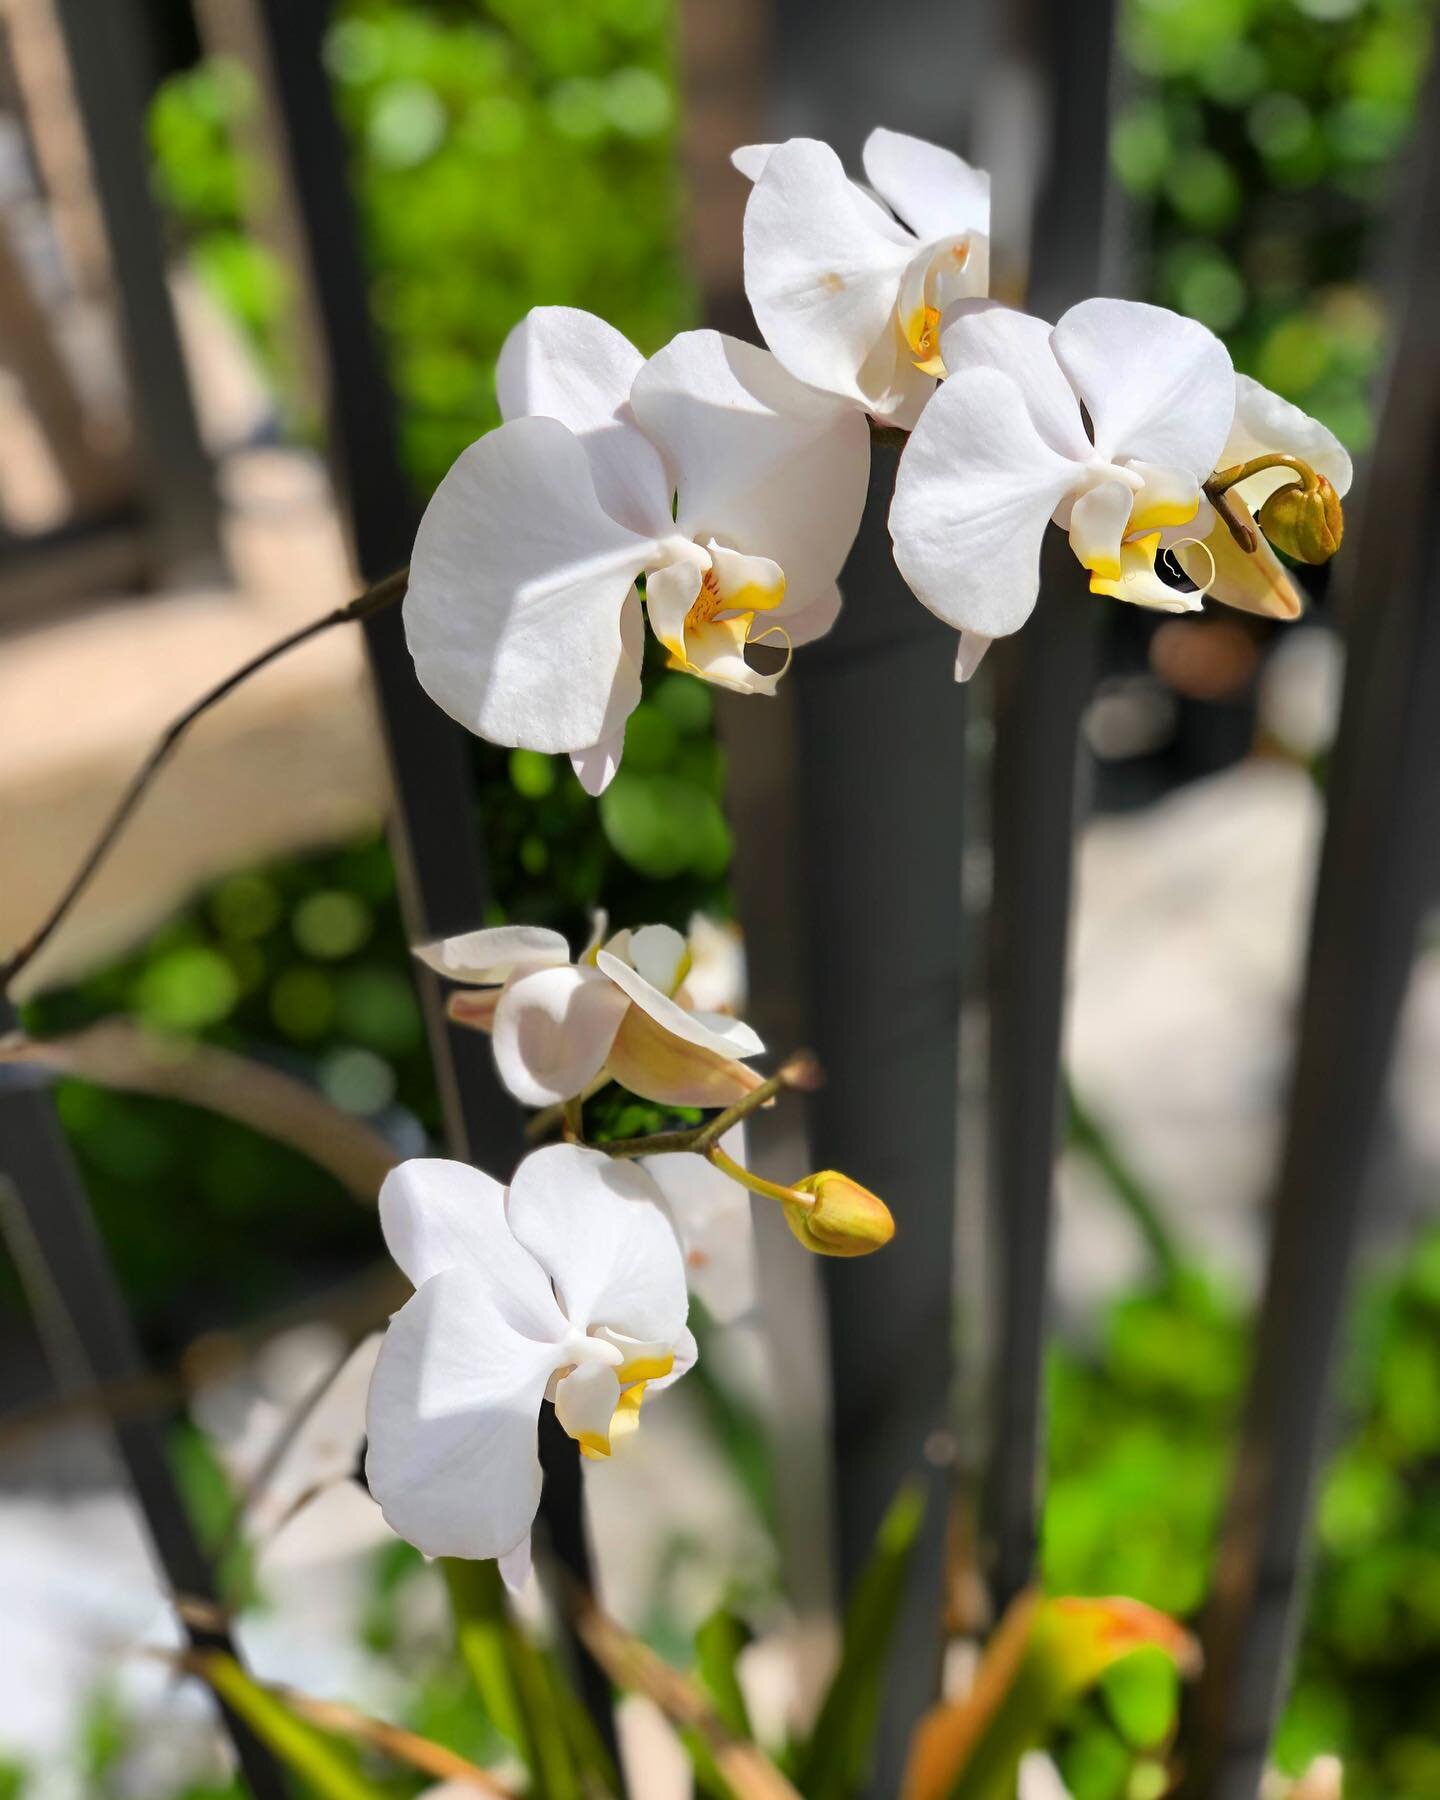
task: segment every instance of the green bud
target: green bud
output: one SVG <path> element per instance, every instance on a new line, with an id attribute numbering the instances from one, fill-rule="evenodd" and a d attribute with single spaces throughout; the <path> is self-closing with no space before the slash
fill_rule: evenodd
<path id="1" fill-rule="evenodd" d="M 895 1221 L 884 1201 L 839 1171 L 820 1171 L 792 1185 L 795 1192 L 815 1196 L 811 1208 L 787 1203 L 783 1209 L 792 1232 L 807 1249 L 819 1255 L 850 1257 L 865 1255 L 886 1245 L 894 1235 Z"/>
<path id="2" fill-rule="evenodd" d="M 1302 480 L 1288 484 L 1272 493 L 1262 505 L 1258 517 L 1261 529 L 1273 545 L 1298 561 L 1313 565 L 1323 564 L 1331 558 L 1341 545 L 1344 523 L 1341 502 L 1326 477 L 1316 475 L 1313 489 Z"/>

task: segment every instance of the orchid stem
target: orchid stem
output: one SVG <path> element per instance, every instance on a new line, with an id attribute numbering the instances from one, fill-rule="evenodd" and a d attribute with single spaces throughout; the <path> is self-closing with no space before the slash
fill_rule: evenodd
<path id="1" fill-rule="evenodd" d="M 619 1140 L 599 1146 L 607 1155 L 625 1159 L 681 1151 L 690 1151 L 708 1155 L 711 1147 L 733 1126 L 772 1101 L 783 1091 L 811 1091 L 819 1084 L 820 1074 L 818 1062 L 810 1051 L 799 1051 L 794 1054 L 771 1076 L 733 1105 L 696 1127 Z"/>
<path id="2" fill-rule="evenodd" d="M 399 570 L 382 579 L 343 605 L 286 635 L 255 655 L 202 695 L 171 722 L 129 783 L 91 847 L 46 918 L 0 967 L 0 994 L 8 991 L 15 979 L 45 945 L 84 892 L 127 825 L 148 788 L 196 720 L 259 671 L 291 650 L 333 627 L 365 619 L 402 600 L 408 585 L 408 569 Z"/>
<path id="3" fill-rule="evenodd" d="M 814 1209 L 816 1197 L 770 1181 L 747 1169 L 730 1157 L 717 1144 L 712 1144 L 702 1152 L 709 1162 L 720 1171 L 750 1191 L 788 1206 L 797 1206 L 807 1210 Z"/>
<path id="4" fill-rule="evenodd" d="M 567 1102 L 559 1102 L 538 1110 L 527 1122 L 524 1129 L 527 1142 L 536 1143 L 547 1138 L 564 1124 Z M 612 1078 L 602 1072 L 583 1089 L 578 1097 L 582 1105 L 609 1084 Z"/>
<path id="5" fill-rule="evenodd" d="M 1320 480 L 1313 468 L 1299 457 L 1281 453 L 1268 453 L 1214 472 L 1203 485 L 1203 490 L 1240 549 L 1248 554 L 1255 554 L 1260 540 L 1253 526 L 1236 512 L 1227 496 L 1230 489 L 1252 476 L 1270 469 L 1281 468 L 1295 473 L 1307 493 L 1316 492 Z"/>

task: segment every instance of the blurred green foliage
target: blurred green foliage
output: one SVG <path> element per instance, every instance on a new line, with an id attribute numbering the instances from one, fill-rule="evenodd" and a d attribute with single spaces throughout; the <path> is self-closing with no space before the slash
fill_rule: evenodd
<path id="1" fill-rule="evenodd" d="M 1112 165 L 1131 202 L 1140 262 L 1132 289 L 1198 318 L 1225 337 L 1238 365 L 1328 423 L 1354 451 L 1366 448 L 1373 428 L 1369 390 L 1385 347 L 1385 315 L 1371 280 L 1382 208 L 1395 189 L 1396 157 L 1410 131 L 1434 19 L 1433 0 L 1127 0 L 1124 35 L 1133 88 L 1111 134 Z"/>
<path id="2" fill-rule="evenodd" d="M 1317 1523 L 1317 1562 L 1296 1685 L 1276 1741 L 1276 1761 L 1293 1773 L 1322 1751 L 1344 1756 L 1349 1800 L 1433 1800 L 1440 1792 L 1440 1232 L 1430 1231 L 1395 1276 L 1368 1291 L 1358 1310 L 1343 1390 L 1349 1428 L 1322 1486 Z M 1050 1367 L 1050 1473 L 1044 1519 L 1044 1580 L 1055 1593 L 1129 1594 L 1173 1613 L 1194 1616 L 1206 1589 L 1210 1548 L 1223 1501 L 1250 1350 L 1246 1309 L 1234 1295 L 1190 1270 L 1164 1285 L 1123 1299 L 1108 1311 L 1092 1349 L 1058 1348 Z M 1174 1698 L 1159 1674 L 1127 1665 L 1108 1679 L 1102 1701 L 1078 1709 L 1063 1747 L 1062 1766 L 1077 1800 L 1124 1800 L 1136 1752 L 1164 1737 L 1173 1722 Z"/>

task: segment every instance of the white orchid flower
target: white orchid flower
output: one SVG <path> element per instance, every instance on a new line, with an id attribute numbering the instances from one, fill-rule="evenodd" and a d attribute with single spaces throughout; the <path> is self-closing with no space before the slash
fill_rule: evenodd
<path id="1" fill-rule="evenodd" d="M 380 1216 L 389 1251 L 417 1291 L 391 1320 L 368 1393 L 366 1479 L 391 1528 L 428 1555 L 499 1560 L 505 1579 L 518 1586 L 529 1567 L 529 1534 L 542 1489 L 536 1425 L 543 1401 L 552 1400 L 561 1425 L 593 1458 L 609 1456 L 612 1422 L 635 1414 L 640 1391 L 676 1380 L 695 1359 L 681 1253 L 653 1181 L 641 1168 L 586 1147 L 562 1144 L 534 1151 L 517 1169 L 508 1190 L 468 1165 L 438 1159 L 406 1161 L 387 1176 L 380 1193 Z"/>
<path id="2" fill-rule="evenodd" d="M 745 946 L 740 927 L 733 921 L 718 921 L 696 911 L 688 921 L 686 934 L 691 963 L 683 984 L 687 1003 L 697 1010 L 730 1014 L 742 1013 L 747 998 L 748 978 Z"/>
<path id="3" fill-rule="evenodd" d="M 718 1323 L 731 1323 L 754 1308 L 757 1292 L 754 1241 L 750 1197 L 746 1189 L 700 1154 L 683 1150 L 642 1158 L 641 1164 L 653 1178 L 680 1244 L 689 1289 Z M 742 1167 L 747 1166 L 744 1124 L 737 1124 L 718 1141 L 720 1149 Z"/>
<path id="4" fill-rule="evenodd" d="M 746 293 L 765 342 L 791 374 L 823 391 L 836 394 L 880 420 L 909 430 L 947 368 L 939 341 L 940 317 L 953 302 L 988 291 L 990 211 L 989 177 L 944 148 L 889 130 L 875 129 L 865 143 L 862 161 L 872 192 L 849 179 L 832 148 L 808 137 L 738 149 L 731 160 L 755 184 L 743 219 Z"/>
<path id="5" fill-rule="evenodd" d="M 564 936 L 542 927 L 510 926 L 478 931 L 416 948 L 415 955 L 448 980 L 482 990 L 451 995 L 450 1016 L 491 1033 L 497 1069 L 509 1090 L 526 1105 L 545 1106 L 580 1096 L 603 1078 L 611 1078 L 638 1095 L 668 1105 L 729 1106 L 757 1086 L 761 1078 L 738 1061 L 762 1053 L 764 1045 L 752 1028 L 735 1018 L 693 1007 L 685 988 L 691 958 L 685 937 L 669 926 L 655 925 L 618 933 L 603 942 L 603 915 L 593 940 L 575 964 Z"/>
<path id="6" fill-rule="evenodd" d="M 745 661 L 747 644 L 799 645 L 827 632 L 839 608 L 837 577 L 858 528 L 868 483 L 869 443 L 863 420 L 790 376 L 768 352 L 708 330 L 681 334 L 647 362 L 616 329 L 582 310 L 535 308 L 507 337 L 496 370 L 503 425 L 466 449 L 440 484 L 420 524 L 404 607 L 407 635 L 421 685 L 444 710 L 477 735 L 500 744 L 569 755 L 588 792 L 600 793 L 619 766 L 626 720 L 639 701 L 645 615 L 677 667 L 740 693 L 771 693 L 784 670 L 764 674 Z"/>
<path id="7" fill-rule="evenodd" d="M 962 632 L 956 678 L 969 677 L 989 642 L 1021 627 L 1037 601 L 1041 541 L 1051 519 L 1068 532 L 1072 550 L 1091 574 L 1090 589 L 1163 611 L 1197 610 L 1203 598 L 1192 580 L 1166 582 L 1155 570 L 1161 546 L 1194 525 L 1201 508 L 1202 489 L 1226 443 L 1235 410 L 1235 377 L 1228 351 L 1205 327 L 1165 309 L 1135 302 L 1095 298 L 1071 308 L 1053 329 L 1042 320 L 987 302 L 963 302 L 948 314 L 940 337 L 948 378 L 919 421 L 901 460 L 889 522 L 898 566 L 922 604 Z M 1193 531 L 1204 537 L 1208 516 Z"/>
<path id="8" fill-rule="evenodd" d="M 1351 485 L 1353 470 L 1349 453 L 1327 427 L 1247 375 L 1237 373 L 1234 415 L 1228 437 L 1216 462 L 1219 469 L 1241 466 L 1257 458 L 1278 454 L 1301 458 L 1343 498 Z M 1208 556 L 1212 569 L 1208 596 L 1238 609 L 1283 619 L 1295 619 L 1303 610 L 1303 595 L 1260 531 L 1255 531 L 1255 550 L 1244 551 L 1206 501 L 1196 522 L 1196 536 L 1204 539 L 1199 553 L 1186 546 L 1174 552 L 1188 574 L 1205 573 L 1196 567 Z M 1295 474 L 1281 466 L 1255 472 L 1228 490 L 1226 498 L 1233 511 L 1249 525 L 1269 496 L 1295 481 Z M 1208 534 L 1201 528 L 1209 520 Z"/>

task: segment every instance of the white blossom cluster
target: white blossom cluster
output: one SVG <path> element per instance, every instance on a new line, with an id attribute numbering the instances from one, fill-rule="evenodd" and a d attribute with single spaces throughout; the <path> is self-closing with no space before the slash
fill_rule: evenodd
<path id="1" fill-rule="evenodd" d="M 445 712 L 491 743 L 567 756 L 590 793 L 603 791 L 623 758 L 626 720 L 639 702 L 647 625 L 675 668 L 742 694 L 773 694 L 793 651 L 829 631 L 869 487 L 872 424 L 907 434 L 888 520 L 898 568 L 919 601 L 959 632 L 956 678 L 970 676 L 991 640 L 1017 631 L 1035 605 L 1046 525 L 1062 528 L 1094 591 L 1165 612 L 1196 610 L 1206 594 L 1248 611 L 1290 619 L 1302 600 L 1253 517 L 1288 486 L 1320 509 L 1302 529 L 1334 537 L 1350 459 L 1325 427 L 1235 370 L 1224 346 L 1204 326 L 1162 308 L 1101 297 L 1074 306 L 1054 325 L 988 299 L 989 177 L 946 150 L 888 130 L 873 131 L 855 181 L 828 146 L 806 138 L 737 150 L 734 164 L 753 183 L 744 222 L 744 282 L 766 349 L 707 330 L 683 332 L 648 360 L 601 318 L 565 307 L 537 307 L 508 336 L 496 372 L 503 423 L 464 452 L 434 494 L 415 544 L 403 617 L 420 682 Z M 391 1174 L 380 1199 L 386 1243 L 417 1291 L 390 1324 L 369 1390 L 367 1478 L 391 1525 L 429 1554 L 498 1559 L 508 1580 L 523 1579 L 541 1483 L 535 1432 L 544 1402 L 589 1455 L 603 1458 L 637 1421 L 642 1397 L 676 1380 L 694 1360 L 687 1290 L 722 1318 L 744 1310 L 753 1292 L 747 1194 L 737 1182 L 830 1209 L 837 1236 L 813 1213 L 796 1235 L 829 1255 L 874 1249 L 893 1228 L 881 1202 L 831 1170 L 782 1191 L 747 1177 L 738 1129 L 710 1151 L 623 1160 L 573 1140 L 535 1150 L 505 1187 L 458 1162 L 413 1161 Z M 558 933 L 520 925 L 477 931 L 416 952 L 452 985 L 451 1016 L 490 1033 L 502 1080 L 528 1106 L 575 1109 L 606 1080 L 665 1105 L 729 1108 L 756 1090 L 759 1037 L 737 1018 L 733 952 L 704 921 L 608 933 L 603 919 L 577 958 Z"/>

